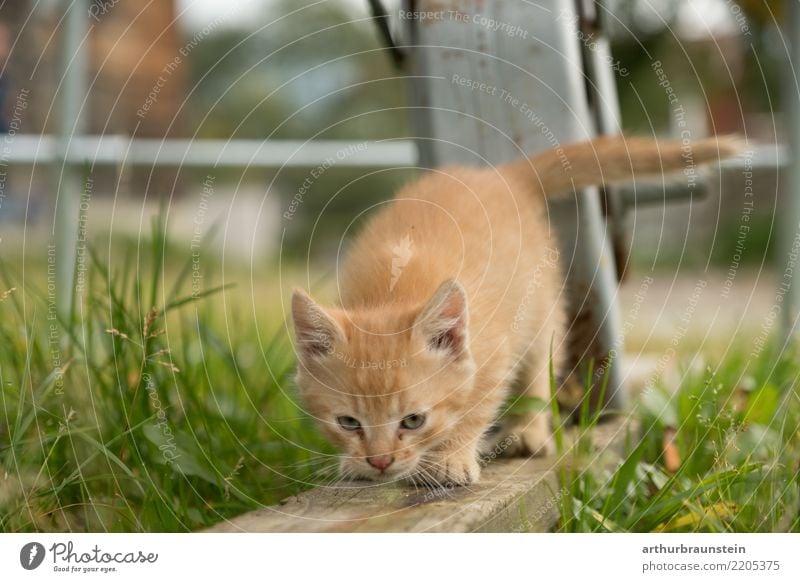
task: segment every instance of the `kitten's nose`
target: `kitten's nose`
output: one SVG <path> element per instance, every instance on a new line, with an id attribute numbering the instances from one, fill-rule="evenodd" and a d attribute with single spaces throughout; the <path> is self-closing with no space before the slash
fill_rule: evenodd
<path id="1" fill-rule="evenodd" d="M 379 455 L 377 456 L 367 457 L 367 462 L 372 466 L 381 471 L 383 471 L 389 467 L 395 460 L 393 455 Z"/>

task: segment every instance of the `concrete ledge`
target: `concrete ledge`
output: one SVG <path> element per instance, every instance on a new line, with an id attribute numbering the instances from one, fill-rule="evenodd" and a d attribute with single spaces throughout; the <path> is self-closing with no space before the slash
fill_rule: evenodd
<path id="1" fill-rule="evenodd" d="M 254 511 L 219 524 L 205 531 L 214 532 L 511 532 L 548 531 L 556 525 L 560 497 L 557 473 L 559 463 L 572 462 L 573 455 L 568 452 L 562 458 L 494 460 L 484 468 L 480 482 L 467 488 L 449 488 L 441 490 L 417 489 L 410 485 L 394 484 L 379 485 L 358 483 L 342 484 L 335 487 L 320 487 L 286 499 L 278 505 Z M 619 418 L 595 427 L 593 439 L 599 451 L 606 451 L 612 458 L 619 455 L 626 431 L 626 423 Z M 586 462 L 600 462 L 596 455 Z"/>

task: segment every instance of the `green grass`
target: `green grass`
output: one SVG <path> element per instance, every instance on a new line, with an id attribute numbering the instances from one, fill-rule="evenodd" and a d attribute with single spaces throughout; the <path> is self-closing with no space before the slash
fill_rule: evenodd
<path id="1" fill-rule="evenodd" d="M 730 355 L 714 370 L 684 373 L 679 387 L 654 386 L 644 390 L 633 411 L 634 428 L 626 436 L 623 461 L 612 463 L 595 453 L 586 438 L 574 449 L 581 462 L 562 468 L 561 483 L 559 532 L 800 532 L 800 361 L 797 348 L 779 352 L 773 348 L 751 359 L 747 354 Z M 596 419 L 585 417 L 578 428 L 581 435 L 589 434 Z"/>
<path id="2" fill-rule="evenodd" d="M 84 302 L 76 301 L 71 318 L 56 318 L 46 283 L 39 287 L 31 283 L 30 266 L 24 285 L 19 269 L 0 264 L 0 531 L 175 531 L 194 530 L 278 500 L 307 487 L 326 473 L 319 468 L 335 464 L 330 449 L 320 438 L 291 396 L 293 354 L 283 322 L 274 320 L 271 334 L 260 330 L 249 303 L 231 307 L 231 289 L 208 288 L 193 298 L 189 288 L 191 257 L 180 267 L 166 265 L 168 255 L 174 261 L 175 252 L 157 242 L 143 254 L 129 248 L 123 259 L 110 262 L 94 254 Z M 154 241 L 165 240 L 156 227 Z M 165 281 L 164 272 L 175 276 Z"/>
<path id="3" fill-rule="evenodd" d="M 93 254 L 85 298 L 75 302 L 70 318 L 55 318 L 44 264 L 26 263 L 26 270 L 0 264 L 0 531 L 191 531 L 268 504 L 330 478 L 335 457 L 292 398 L 293 351 L 278 308 L 259 304 L 254 314 L 246 292 L 209 283 L 223 278 L 204 262 L 204 292 L 191 297 L 191 256 L 179 263 L 180 250 L 164 247 L 162 230 L 155 227 L 152 246 L 118 246 L 105 254 Z M 632 414 L 639 428 L 628 434 L 624 460 L 618 463 L 595 452 L 591 437 L 598 419 L 585 405 L 578 410 L 577 462 L 560 466 L 560 531 L 800 531 L 800 369 L 797 349 L 777 355 L 774 350 L 751 360 L 745 355 L 729 356 L 712 371 L 685 374 L 679 386 L 646 389 Z M 568 447 L 558 408 L 554 407 L 558 449 Z M 525 412 L 544 403 L 520 400 L 508 412 Z M 233 279 L 248 284 L 250 273 L 241 270 Z"/>

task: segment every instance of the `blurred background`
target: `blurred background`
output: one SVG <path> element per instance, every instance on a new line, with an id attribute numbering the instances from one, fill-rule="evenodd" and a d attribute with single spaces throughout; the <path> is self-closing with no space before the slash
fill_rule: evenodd
<path id="1" fill-rule="evenodd" d="M 144 4 L 115 0 L 87 1 L 83 63 L 64 53 L 65 2 L 5 2 L 0 10 L 2 127 L 14 123 L 14 143 L 7 143 L 0 224 L 3 255 L 26 253 L 30 260 L 46 259 L 46 244 L 55 236 L 54 168 L 43 153 L 61 146 L 25 137 L 79 132 L 111 139 L 86 154 L 92 193 L 85 223 L 88 236 L 141 242 L 148 235 L 150 219 L 165 202 L 169 210 L 166 226 L 170 242 L 190 246 L 199 203 L 204 200 L 203 232 L 220 222 L 208 252 L 224 253 L 228 262 L 256 266 L 255 275 L 267 274 L 278 259 L 332 263 L 345 230 L 355 228 L 367 208 L 387 198 L 414 173 L 404 167 L 415 162 L 407 150 L 397 149 L 384 168 L 335 163 L 307 183 L 310 167 L 266 167 L 242 158 L 240 166 L 131 163 L 91 163 L 104 147 L 127 148 L 127 138 L 150 138 L 156 150 L 162 138 L 243 140 L 344 140 L 355 143 L 376 140 L 400 140 L 412 136 L 406 79 L 385 47 L 366 0 L 316 2 L 160 0 Z M 617 0 L 606 3 L 614 18 L 608 20 L 624 132 L 678 136 L 669 102 L 650 65 L 660 60 L 681 99 L 694 139 L 713 133 L 742 133 L 755 143 L 784 143 L 783 86 L 787 49 L 782 35 L 783 3 L 758 0 L 662 0 L 647 3 Z M 756 168 L 759 199 L 774 202 L 757 204 L 745 250 L 736 253 L 741 202 L 712 191 L 706 200 L 643 208 L 631 217 L 633 266 L 728 269 L 732 254 L 741 255 L 741 264 L 759 267 L 773 256 L 778 174 L 776 168 Z M 79 95 L 80 125 L 67 118 L 61 101 L 68 89 L 63 70 L 81 71 L 88 93 Z M 396 15 L 400 2 L 385 2 L 387 13 Z M 203 196 L 203 183 L 213 181 L 213 196 Z M 302 203 L 293 211 L 292 201 L 301 189 Z"/>

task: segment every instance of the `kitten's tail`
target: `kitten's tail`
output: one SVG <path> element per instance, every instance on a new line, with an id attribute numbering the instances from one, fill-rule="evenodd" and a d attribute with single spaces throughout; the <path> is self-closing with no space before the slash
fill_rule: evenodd
<path id="1" fill-rule="evenodd" d="M 571 144 L 542 152 L 525 159 L 510 164 L 512 171 L 534 174 L 534 179 L 538 179 L 545 193 L 549 195 L 589 186 L 629 181 L 647 175 L 656 175 L 683 170 L 685 174 L 694 173 L 697 165 L 717 161 L 734 156 L 743 150 L 743 144 L 739 138 L 731 136 L 704 139 L 685 143 L 678 141 L 660 141 L 642 138 L 628 138 L 615 136 L 597 138 L 590 141 Z"/>

